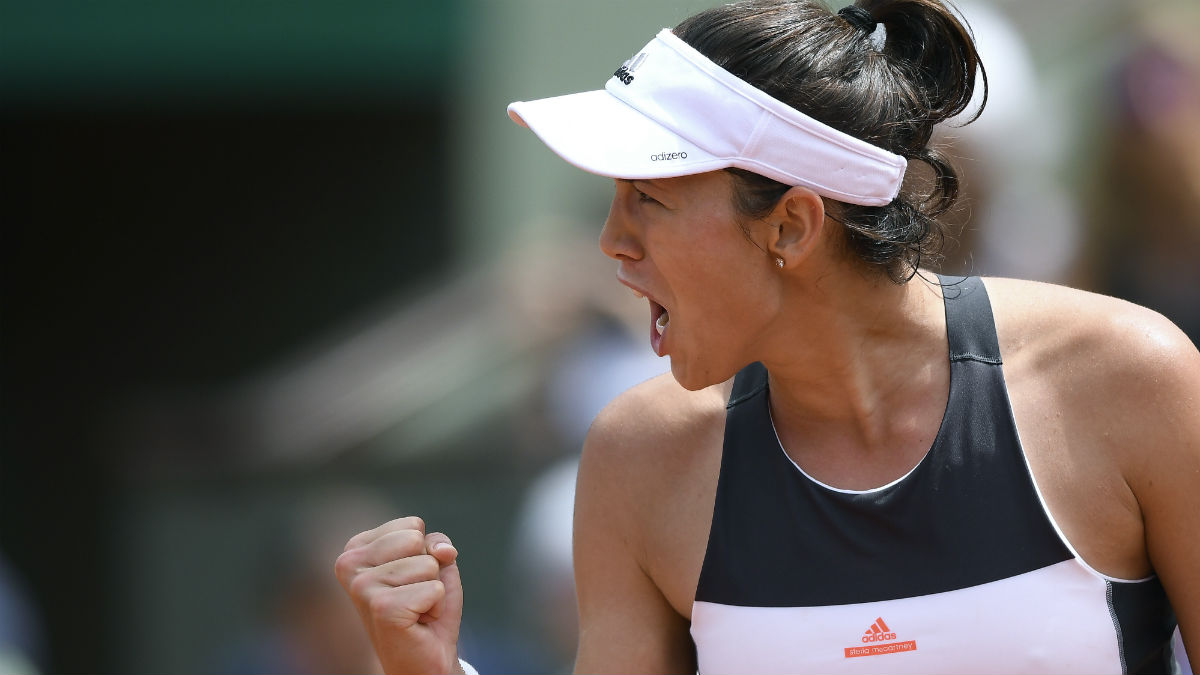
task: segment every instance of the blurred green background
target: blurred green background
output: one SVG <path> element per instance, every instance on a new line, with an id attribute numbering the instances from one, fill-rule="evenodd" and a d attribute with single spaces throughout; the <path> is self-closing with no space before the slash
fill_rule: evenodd
<path id="1" fill-rule="evenodd" d="M 0 1 L 0 107 L 3 237 L 0 248 L 0 664 L 40 672 L 363 672 L 372 668 L 352 612 L 333 579 L 332 562 L 348 537 L 396 515 L 417 513 L 458 543 L 468 598 L 464 650 L 484 671 L 555 672 L 568 669 L 571 639 L 569 568 L 570 467 L 591 414 L 617 391 L 668 367 L 648 355 L 644 306 L 616 287 L 611 266 L 594 245 L 607 209 L 611 183 L 564 165 L 503 113 L 507 102 L 595 88 L 656 32 L 712 2 L 500 0 L 361 2 L 19 2 Z M 998 0 L 965 4 L 995 84 L 981 122 L 940 137 L 962 160 L 969 199 L 954 217 L 966 227 L 949 252 L 947 269 L 1038 278 L 1120 295 L 1161 310 L 1196 337 L 1200 330 L 1200 26 L 1192 3 L 1163 0 Z"/>

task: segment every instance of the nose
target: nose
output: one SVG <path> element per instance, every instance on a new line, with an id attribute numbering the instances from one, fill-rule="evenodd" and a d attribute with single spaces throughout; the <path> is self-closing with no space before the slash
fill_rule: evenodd
<path id="1" fill-rule="evenodd" d="M 609 213 L 600 236 L 600 247 L 607 256 L 619 261 L 641 259 L 644 253 L 639 238 L 635 210 L 637 206 L 637 198 L 632 198 L 636 193 L 628 183 L 618 180 Z"/>

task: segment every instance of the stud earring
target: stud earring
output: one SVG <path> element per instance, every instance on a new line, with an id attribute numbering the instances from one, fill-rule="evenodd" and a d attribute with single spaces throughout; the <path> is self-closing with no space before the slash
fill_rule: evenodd
<path id="1" fill-rule="evenodd" d="M 777 267 L 782 269 L 785 265 L 785 261 L 780 257 L 776 257 L 775 259 L 775 263 Z"/>

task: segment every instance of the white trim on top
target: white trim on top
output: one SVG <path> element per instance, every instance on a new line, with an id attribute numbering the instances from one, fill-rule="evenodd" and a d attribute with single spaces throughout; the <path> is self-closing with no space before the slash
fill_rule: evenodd
<path id="1" fill-rule="evenodd" d="M 1073 556 L 1076 562 L 1087 571 L 1098 578 L 1115 583 L 1143 583 L 1156 577 L 1155 573 L 1139 579 L 1126 579 L 1107 575 L 1097 570 L 1085 561 L 1068 539 L 1054 516 L 1047 503 L 1025 452 L 1020 430 L 1015 417 L 1004 376 L 1004 367 L 1001 363 L 1001 382 L 1003 386 L 1004 398 L 1010 420 L 1016 433 L 1019 453 L 1032 484 L 1039 503 L 1043 511 L 1060 540 Z"/>
<path id="2" fill-rule="evenodd" d="M 937 443 L 940 436 L 940 427 L 938 436 L 934 440 L 930 447 L 916 464 L 903 475 L 884 485 L 863 490 L 856 490 L 831 486 L 810 475 L 799 466 L 786 451 L 783 446 L 775 426 L 768 402 L 768 415 L 777 444 L 777 448 L 790 463 L 806 478 L 818 486 L 836 493 L 862 495 L 875 493 L 892 487 L 900 483 L 910 476 L 922 464 L 932 451 L 933 447 Z"/>

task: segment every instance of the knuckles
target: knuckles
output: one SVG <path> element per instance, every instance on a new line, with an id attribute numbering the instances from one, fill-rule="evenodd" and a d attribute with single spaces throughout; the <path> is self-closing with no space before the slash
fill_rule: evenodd
<path id="1" fill-rule="evenodd" d="M 407 516 L 389 521 L 373 529 L 362 532 L 350 538 L 343 549 L 347 551 L 367 545 L 391 532 L 403 530 L 414 530 L 424 534 L 426 526 L 425 522 L 420 516 Z"/>
<path id="2" fill-rule="evenodd" d="M 353 598 L 366 598 L 375 586 L 392 586 L 399 587 L 438 579 L 441 565 L 433 555 L 423 553 L 400 557 L 383 565 L 369 565 L 366 561 L 368 553 L 363 547 L 343 552 L 337 559 L 334 566 L 336 576 Z"/>
<path id="3" fill-rule="evenodd" d="M 392 595 L 387 593 L 374 593 L 366 598 L 366 606 L 369 614 L 377 619 L 382 618 L 401 618 L 396 616 L 407 614 L 411 617 L 412 611 L 400 605 Z"/>
<path id="4" fill-rule="evenodd" d="M 420 516 L 409 516 L 390 521 L 389 525 L 395 524 L 398 529 L 414 530 L 420 532 L 423 537 L 426 527 L 425 521 Z"/>
<path id="5" fill-rule="evenodd" d="M 339 555 L 334 564 L 334 570 L 337 577 L 344 586 L 358 574 L 363 556 L 361 549 L 351 549 Z"/>
<path id="6" fill-rule="evenodd" d="M 425 535 L 420 531 L 412 529 L 404 529 L 387 533 L 374 542 L 372 546 L 378 546 L 389 554 L 393 559 L 397 559 L 421 554 L 425 552 Z"/>
<path id="7" fill-rule="evenodd" d="M 369 605 L 374 603 L 375 599 L 378 595 L 372 592 L 378 585 L 373 577 L 367 574 L 359 574 L 351 578 L 345 586 L 352 599 L 358 601 L 367 600 Z"/>
<path id="8" fill-rule="evenodd" d="M 353 538 L 335 563 L 335 570 L 341 579 L 343 574 L 354 574 L 363 568 L 376 566 L 384 563 L 425 553 L 425 535 L 417 530 L 406 529 L 388 532 L 373 540 L 363 541 L 355 546 Z"/>
<path id="9" fill-rule="evenodd" d="M 362 596 L 363 603 L 369 614 L 377 620 L 390 621 L 398 620 L 402 623 L 416 623 L 420 615 L 428 611 L 445 596 L 445 585 L 439 580 L 429 580 L 410 585 L 391 588 L 373 587 Z"/>
<path id="10" fill-rule="evenodd" d="M 440 570 L 440 566 L 437 560 L 431 555 L 419 555 L 412 558 L 414 568 L 413 574 L 422 580 L 433 580 L 437 579 Z"/>

